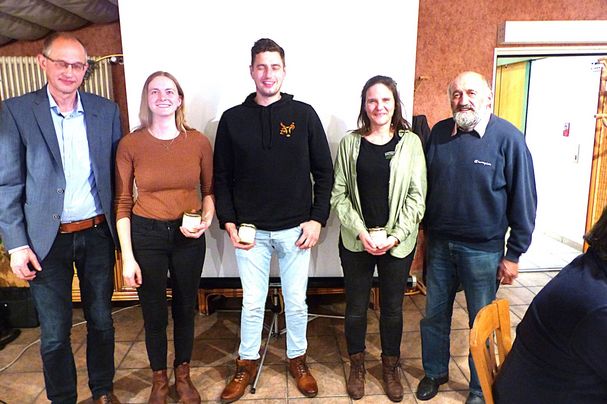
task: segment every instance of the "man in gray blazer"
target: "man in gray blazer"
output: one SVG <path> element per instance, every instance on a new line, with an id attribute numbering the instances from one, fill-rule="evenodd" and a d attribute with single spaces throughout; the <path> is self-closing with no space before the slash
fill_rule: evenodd
<path id="1" fill-rule="evenodd" d="M 76 369 L 70 342 L 72 319 L 71 291 L 74 265 L 77 269 L 85 317 L 87 321 L 87 361 L 89 384 L 94 400 L 99 403 L 118 402 L 113 394 L 114 360 L 114 331 L 111 312 L 115 239 L 114 216 L 112 210 L 115 148 L 121 136 L 119 110 L 115 103 L 94 95 L 78 91 L 88 66 L 86 50 L 80 41 L 70 34 L 56 33 L 46 38 L 42 53 L 36 57 L 47 78 L 47 85 L 40 90 L 5 101 L 0 107 L 0 234 L 10 255 L 11 267 L 16 276 L 29 282 L 41 326 L 41 348 L 47 396 L 52 402 L 73 403 L 77 401 Z"/>

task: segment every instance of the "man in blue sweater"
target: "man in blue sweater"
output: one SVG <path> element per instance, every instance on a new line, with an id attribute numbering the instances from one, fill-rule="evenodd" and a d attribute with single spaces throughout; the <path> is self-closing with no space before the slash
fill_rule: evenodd
<path id="1" fill-rule="evenodd" d="M 427 297 L 425 318 L 421 322 L 422 352 L 425 375 L 418 387 L 416 395 L 419 400 L 429 400 L 437 394 L 439 386 L 448 381 L 451 318 L 454 298 L 459 284 L 463 286 L 467 303 L 470 328 L 479 309 L 495 299 L 498 283 L 511 284 L 518 275 L 518 258 L 529 247 L 535 221 L 537 200 L 532 159 L 525 142 L 524 135 L 510 123 L 492 114 L 492 93 L 487 81 L 477 72 L 463 72 L 450 83 L 448 90 L 453 116 L 436 124 L 431 133 L 426 151 L 428 174 L 427 208 L 425 218 L 427 241 Z M 466 404 L 484 403 L 478 378 L 470 357 L 470 392 Z M 510 228 L 509 238 L 504 248 L 506 232 Z"/>

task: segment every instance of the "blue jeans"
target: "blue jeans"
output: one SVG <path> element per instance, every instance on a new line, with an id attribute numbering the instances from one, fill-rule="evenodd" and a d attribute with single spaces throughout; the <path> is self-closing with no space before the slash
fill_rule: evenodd
<path id="1" fill-rule="evenodd" d="M 241 341 L 239 349 L 240 359 L 255 360 L 259 358 L 265 308 L 269 284 L 270 265 L 272 253 L 276 252 L 279 262 L 282 292 L 284 299 L 287 334 L 287 358 L 293 358 L 303 355 L 307 348 L 306 332 L 307 326 L 307 312 L 306 295 L 310 255 L 310 249 L 302 250 L 294 244 L 301 235 L 301 227 L 295 227 L 290 229 L 278 231 L 271 231 L 257 230 L 255 238 L 255 245 L 250 251 L 236 249 L 236 258 L 243 291 L 243 303 L 241 318 Z"/>
<path id="2" fill-rule="evenodd" d="M 131 226 L 133 250 L 135 258 L 141 268 L 143 282 L 137 290 L 140 299 L 144 322 L 146 347 L 152 371 L 167 369 L 167 335 L 166 331 L 168 322 L 166 290 L 167 286 L 167 269 L 170 273 L 172 294 L 171 314 L 174 321 L 173 331 L 175 355 L 173 365 L 175 367 L 185 362 L 190 363 L 193 348 L 196 301 L 205 255 L 206 242 L 204 233 L 199 239 L 187 238 L 180 232 L 181 219 L 174 221 L 162 221 L 141 217 L 133 214 L 131 218 Z"/>
<path id="3" fill-rule="evenodd" d="M 474 249 L 460 243 L 434 237 L 429 234 L 427 245 L 427 273 L 426 280 L 427 286 L 426 311 L 425 318 L 421 320 L 420 324 L 422 343 L 422 353 L 423 365 L 426 375 L 433 378 L 448 376 L 448 367 L 450 356 L 450 330 L 454 299 L 460 282 L 465 293 L 469 318 L 469 324 L 471 328 L 478 311 L 495 299 L 497 287 L 496 277 L 499 264 L 504 251 L 492 252 Z M 469 357 L 470 377 L 470 392 L 477 395 L 482 395 L 478 378 L 470 355 Z"/>
<path id="4" fill-rule="evenodd" d="M 47 396 L 53 403 L 76 403 L 77 397 L 76 370 L 70 340 L 72 321 L 72 280 L 74 272 L 74 263 L 77 268 L 84 314 L 87 324 L 87 348 L 86 352 L 89 386 L 94 399 L 112 391 L 114 372 L 114 330 L 111 312 L 111 300 L 113 289 L 114 244 L 106 222 L 90 229 L 70 234 L 58 234 L 49 253 L 41 262 L 42 269 L 30 283 L 31 291 L 39 317 L 41 332 L 41 352 Z"/>

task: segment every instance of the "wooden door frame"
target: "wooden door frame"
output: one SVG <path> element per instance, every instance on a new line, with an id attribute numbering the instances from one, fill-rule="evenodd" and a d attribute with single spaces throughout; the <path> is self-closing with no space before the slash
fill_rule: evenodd
<path id="1" fill-rule="evenodd" d="M 607 58 L 602 58 L 601 82 L 599 90 L 599 98 L 597 108 L 595 131 L 595 140 L 593 150 L 593 159 L 591 173 L 590 189 L 588 201 L 588 212 L 586 222 L 586 231 L 588 231 L 598 219 L 607 205 L 607 104 Z M 584 251 L 588 247 L 587 243 L 584 244 Z"/>

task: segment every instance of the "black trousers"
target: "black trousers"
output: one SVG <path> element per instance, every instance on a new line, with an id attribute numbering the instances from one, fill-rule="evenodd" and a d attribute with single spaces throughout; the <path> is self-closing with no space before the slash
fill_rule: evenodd
<path id="1" fill-rule="evenodd" d="M 378 270 L 380 298 L 380 332 L 382 352 L 385 356 L 400 356 L 400 346 L 402 338 L 403 318 L 403 312 L 402 308 L 406 284 L 415 252 L 415 248 L 406 258 L 397 258 L 387 253 L 380 256 L 375 256 L 365 252 L 353 252 L 346 249 L 340 239 L 339 246 L 339 252 L 344 275 L 346 299 L 345 331 L 348 353 L 352 355 L 365 350 L 365 340 L 367 328 L 367 315 L 374 272 L 376 265 Z"/>
<path id="2" fill-rule="evenodd" d="M 194 321 L 196 310 L 196 299 L 205 256 L 206 243 L 204 234 L 198 239 L 187 238 L 178 230 L 182 220 L 168 221 L 160 221 L 132 215 L 131 224 L 132 240 L 134 256 L 142 271 L 142 283 L 138 290 L 144 321 L 146 347 L 151 368 L 155 371 L 167 368 L 167 337 L 166 332 L 168 317 L 166 293 L 167 283 L 167 270 L 170 274 L 172 291 L 172 303 L 171 308 L 174 325 L 174 340 L 175 358 L 173 367 L 185 362 L 190 362 L 192 354 L 194 334 Z"/>

